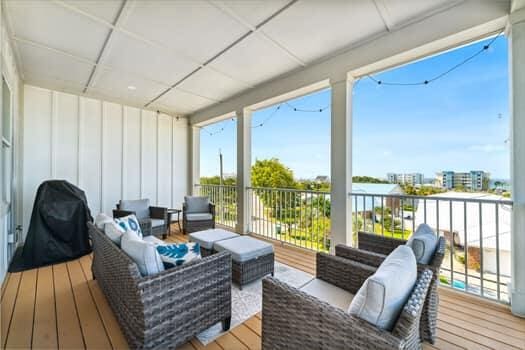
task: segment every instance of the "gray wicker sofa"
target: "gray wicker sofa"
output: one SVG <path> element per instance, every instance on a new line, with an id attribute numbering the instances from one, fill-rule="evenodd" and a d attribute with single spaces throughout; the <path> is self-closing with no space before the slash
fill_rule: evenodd
<path id="1" fill-rule="evenodd" d="M 89 222 L 89 230 L 93 245 L 93 256 L 92 271 L 116 316 L 131 349 L 173 349 L 185 343 L 202 331 L 221 321 L 224 330 L 229 330 L 231 317 L 231 257 L 229 253 L 223 252 L 177 267 L 172 268 L 155 275 L 142 277 L 136 264 L 115 244 L 101 231 Z"/>
<path id="2" fill-rule="evenodd" d="M 400 245 L 406 244 L 406 240 L 393 238 L 371 233 L 362 232 L 358 232 L 358 249 L 342 245 L 336 245 L 335 250 L 336 256 L 345 258 L 371 266 L 375 269 L 380 266 L 388 254 Z M 445 254 L 446 242 L 444 238 L 440 236 L 437 248 L 431 261 L 428 265 L 422 264 L 418 264 L 418 272 L 429 268 L 433 273 L 433 278 L 431 282 L 428 294 L 425 301 L 421 322 L 420 336 L 424 340 L 434 344 L 436 337 L 437 319 L 439 300 L 438 290 L 440 269 Z"/>
<path id="3" fill-rule="evenodd" d="M 418 280 L 392 331 L 385 331 L 341 309 L 271 277 L 264 277 L 263 282 L 262 336 L 262 348 L 266 350 L 293 349 L 301 350 L 308 349 L 421 349 L 419 326 L 422 310 L 420 306 L 424 302 L 432 276 L 431 270 L 418 271 Z M 367 265 L 323 253 L 317 253 L 317 278 L 355 295 L 366 279 L 374 273 L 375 269 Z"/>

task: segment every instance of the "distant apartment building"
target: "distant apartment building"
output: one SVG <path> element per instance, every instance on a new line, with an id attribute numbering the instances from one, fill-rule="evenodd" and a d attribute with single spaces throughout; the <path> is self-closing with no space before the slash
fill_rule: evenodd
<path id="1" fill-rule="evenodd" d="M 441 188 L 448 189 L 458 188 L 462 187 L 468 190 L 479 191 L 488 189 L 489 177 L 490 173 L 478 170 L 473 170 L 469 172 L 463 172 L 445 171 L 438 173 L 436 177 L 436 181 Z"/>
<path id="2" fill-rule="evenodd" d="M 392 173 L 388 173 L 387 178 L 390 183 L 393 183 L 405 185 L 422 185 L 424 182 L 424 178 L 423 174 L 419 173 L 410 173 L 400 174 Z"/>

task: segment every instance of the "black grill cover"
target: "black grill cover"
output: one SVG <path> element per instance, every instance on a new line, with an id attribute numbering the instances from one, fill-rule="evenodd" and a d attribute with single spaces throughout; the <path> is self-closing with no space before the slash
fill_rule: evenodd
<path id="1" fill-rule="evenodd" d="M 21 256 L 25 269 L 42 266 L 74 259 L 90 253 L 91 249 L 88 233 L 87 221 L 93 221 L 84 191 L 64 180 L 51 180 L 44 182 L 39 186 L 35 200 L 26 240 Z"/>

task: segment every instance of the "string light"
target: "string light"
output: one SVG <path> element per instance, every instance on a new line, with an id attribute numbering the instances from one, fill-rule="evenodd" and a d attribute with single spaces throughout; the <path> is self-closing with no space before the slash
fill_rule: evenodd
<path id="1" fill-rule="evenodd" d="M 502 29 L 492 40 L 486 44 L 479 50 L 470 56 L 439 74 L 429 79 L 426 79 L 422 81 L 408 82 L 404 82 L 386 81 L 377 79 L 371 75 L 366 75 L 366 77 L 374 82 L 379 86 L 381 85 L 396 86 L 413 86 L 428 85 L 444 77 L 475 58 L 484 52 L 488 51 L 494 42 L 500 37 L 503 32 Z M 287 106 L 292 112 L 317 113 L 321 113 L 330 108 L 330 105 L 320 108 L 307 109 L 303 108 L 299 108 L 287 101 L 276 106 L 276 108 L 272 111 L 270 115 L 261 122 L 254 126 L 252 126 L 253 129 L 262 127 L 273 118 L 280 111 L 282 106 Z M 224 131 L 224 126 L 218 130 L 211 132 L 204 127 L 200 128 L 211 136 L 218 134 Z M 353 92 L 355 94 L 355 89 L 362 79 L 360 78 L 355 82 Z M 231 121 L 236 121 L 233 117 Z"/>
<path id="2" fill-rule="evenodd" d="M 470 56 L 441 73 L 431 78 L 422 81 L 412 82 L 392 82 L 381 80 L 375 78 L 371 75 L 367 75 L 367 77 L 378 85 L 401 86 L 412 86 L 427 85 L 440 79 L 462 66 L 466 64 L 473 59 L 484 52 L 488 51 L 492 44 L 499 38 L 503 31 L 501 31 L 488 43 L 486 44 L 479 50 Z"/>

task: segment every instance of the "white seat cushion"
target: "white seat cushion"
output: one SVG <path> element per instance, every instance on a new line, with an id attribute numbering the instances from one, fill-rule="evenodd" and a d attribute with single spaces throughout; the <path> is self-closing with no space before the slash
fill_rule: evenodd
<path id="1" fill-rule="evenodd" d="M 269 243 L 250 237 L 244 236 L 240 236 L 238 237 L 215 242 L 213 246 L 215 250 L 220 252 L 225 250 L 230 252 L 233 260 L 237 262 L 245 262 L 261 256 L 273 253 L 273 245 Z"/>
<path id="2" fill-rule="evenodd" d="M 188 236 L 190 241 L 199 243 L 201 247 L 209 250 L 213 249 L 214 243 L 222 240 L 234 238 L 239 236 L 238 234 L 228 231 L 221 229 L 209 229 L 211 230 L 206 230 L 192 233 Z"/>
<path id="3" fill-rule="evenodd" d="M 157 227 L 165 225 L 165 221 L 162 219 L 151 219 L 151 226 L 153 227 Z"/>
<path id="4" fill-rule="evenodd" d="M 152 235 L 147 236 L 143 237 L 143 241 L 154 244 L 155 245 L 162 245 L 166 244 L 165 242 L 158 238 Z"/>
<path id="5" fill-rule="evenodd" d="M 416 230 L 409 239 L 406 244 L 407 246 L 411 247 L 414 253 L 417 262 L 421 264 L 429 264 L 433 258 L 435 252 L 437 247 L 439 238 L 432 228 L 426 224 L 420 224 Z"/>
<path id="6" fill-rule="evenodd" d="M 104 227 L 104 233 L 115 243 L 119 246 L 121 245 L 121 239 L 125 231 L 123 228 L 112 220 L 111 221 L 105 224 Z"/>
<path id="7" fill-rule="evenodd" d="M 322 280 L 317 278 L 312 280 L 305 285 L 300 290 L 325 302 L 333 306 L 341 309 L 346 311 L 349 307 L 354 296 L 347 291 Z"/>
<path id="8" fill-rule="evenodd" d="M 159 254 L 158 253 L 155 245 L 144 241 L 133 232 L 127 230 L 123 235 L 121 241 L 121 248 L 137 265 L 141 274 L 144 276 L 154 275 L 164 270 L 164 266 Z"/>
<path id="9" fill-rule="evenodd" d="M 210 213 L 188 213 L 190 214 L 186 214 L 186 219 L 189 221 L 198 221 L 211 220 L 213 217 L 214 216 Z"/>
<path id="10" fill-rule="evenodd" d="M 113 218 L 112 218 L 107 215 L 103 213 L 99 213 L 96 217 L 95 220 L 95 226 L 99 229 L 103 230 L 104 229 L 104 225 L 107 223 L 113 222 Z"/>
<path id="11" fill-rule="evenodd" d="M 415 284 L 417 277 L 417 265 L 414 254 L 411 248 L 405 245 L 400 245 L 391 254 L 387 256 L 383 262 L 378 268 L 374 274 L 367 279 L 357 293 L 352 301 L 348 312 L 375 325 L 379 328 L 390 331 L 393 327 Z"/>

